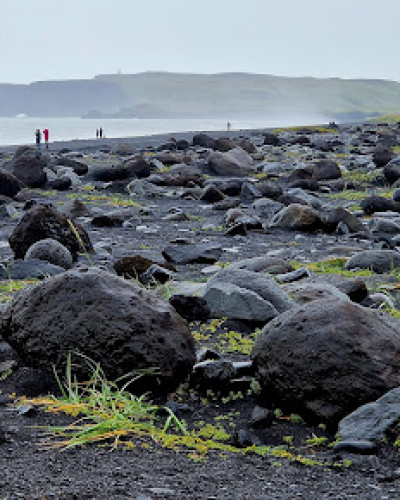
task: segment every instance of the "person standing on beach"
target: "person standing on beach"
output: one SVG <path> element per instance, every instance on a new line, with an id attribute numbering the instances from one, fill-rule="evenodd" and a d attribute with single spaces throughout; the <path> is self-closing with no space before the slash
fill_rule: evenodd
<path id="1" fill-rule="evenodd" d="M 100 126 L 99 133 L 99 138 L 102 138 L 103 134 L 103 131 L 101 127 Z"/>
<path id="2" fill-rule="evenodd" d="M 96 129 L 96 139 L 100 138 L 99 137 L 99 129 Z"/>
<path id="3" fill-rule="evenodd" d="M 49 141 L 49 131 L 47 128 L 43 130 L 43 134 L 45 142 L 46 148 L 48 151 L 49 147 L 48 143 Z"/>
<path id="4" fill-rule="evenodd" d="M 41 133 L 40 129 L 36 129 L 35 138 L 36 136 L 36 145 L 37 153 L 40 154 L 41 150 Z"/>

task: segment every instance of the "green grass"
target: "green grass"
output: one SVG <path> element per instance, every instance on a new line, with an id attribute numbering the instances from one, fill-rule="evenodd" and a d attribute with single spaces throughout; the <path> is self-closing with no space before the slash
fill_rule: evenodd
<path id="1" fill-rule="evenodd" d="M 296 269 L 301 267 L 305 267 L 314 272 L 318 274 L 336 274 L 341 275 L 347 277 L 369 277 L 375 274 L 370 270 L 362 270 L 356 271 L 348 270 L 344 269 L 344 265 L 348 259 L 345 258 L 337 258 L 333 259 L 329 259 L 322 261 L 311 262 L 305 263 L 294 261 L 291 262 L 291 265 Z"/>
<path id="2" fill-rule="evenodd" d="M 37 282 L 37 279 L 27 280 L 19 280 L 7 279 L 9 280 L 0 281 L 0 303 L 9 302 L 17 291 L 20 290 Z"/>
<path id="3" fill-rule="evenodd" d="M 136 396 L 127 390 L 130 382 L 138 377 L 124 377 L 117 382 L 108 382 L 99 364 L 83 356 L 80 356 L 92 371 L 91 380 L 80 384 L 74 377 L 71 356 L 67 358 L 67 364 L 64 382 L 56 375 L 62 393 L 61 397 L 51 396 L 30 399 L 21 397 L 16 403 L 28 404 L 42 408 L 47 412 L 67 414 L 78 419 L 69 425 L 54 427 L 42 427 L 46 434 L 41 444 L 42 449 L 57 449 L 61 450 L 98 443 L 105 443 L 115 447 L 122 446 L 128 449 L 139 447 L 149 450 L 159 447 L 185 453 L 188 458 L 196 461 L 203 460 L 210 453 L 218 453 L 221 458 L 225 458 L 229 454 L 250 454 L 282 459 L 308 466 L 326 466 L 325 462 L 314 457 L 304 456 L 281 447 L 265 446 L 251 446 L 244 448 L 238 448 L 230 444 L 232 437 L 220 422 L 223 421 L 232 428 L 235 424 L 231 419 L 238 414 L 230 412 L 225 420 L 220 415 L 215 418 L 213 423 L 201 421 L 194 422 L 192 431 L 188 429 L 186 422 L 179 420 L 169 408 L 152 403 L 146 395 Z M 343 467 L 343 462 L 337 462 L 334 467 Z"/>

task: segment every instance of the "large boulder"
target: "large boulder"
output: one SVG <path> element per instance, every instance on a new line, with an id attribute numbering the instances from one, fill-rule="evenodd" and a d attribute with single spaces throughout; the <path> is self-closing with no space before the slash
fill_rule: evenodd
<path id="1" fill-rule="evenodd" d="M 144 379 L 136 386 L 138 390 L 152 390 L 172 391 L 190 372 L 195 360 L 194 342 L 186 323 L 168 303 L 134 283 L 98 269 L 93 268 L 68 271 L 58 276 L 50 278 L 21 292 L 8 306 L 3 314 L 2 335 L 16 351 L 27 366 L 50 370 L 53 365 L 60 373 L 65 370 L 68 353 L 78 352 L 101 364 L 106 376 L 112 380 L 136 370 L 155 368 L 160 374 L 150 379 Z M 78 377 L 88 376 L 84 369 L 76 368 Z"/>
<path id="2" fill-rule="evenodd" d="M 226 176 L 237 176 L 239 177 L 248 176 L 255 172 L 254 165 L 254 161 L 250 155 L 240 147 L 237 147 L 225 153 L 219 152 L 214 152 L 209 156 L 208 165 L 212 172 L 217 175 Z"/>
<path id="3" fill-rule="evenodd" d="M 37 188 L 41 187 L 47 182 L 47 177 L 44 168 L 48 166 L 48 158 L 37 153 L 36 150 L 30 149 L 26 149 L 20 154 L 16 153 L 11 163 L 11 173 L 21 181 L 26 187 Z"/>
<path id="4" fill-rule="evenodd" d="M 50 238 L 58 241 L 67 248 L 75 259 L 80 252 L 92 252 L 93 248 L 88 235 L 84 229 L 77 223 L 71 223 L 68 218 L 50 206 L 36 205 L 24 215 L 15 228 L 9 238 L 9 243 L 16 259 L 23 259 L 28 249 L 36 242 L 43 239 Z"/>
<path id="5" fill-rule="evenodd" d="M 21 189 L 22 186 L 20 180 L 16 176 L 4 169 L 0 168 L 0 195 L 11 197 L 15 196 Z"/>
<path id="6" fill-rule="evenodd" d="M 326 422 L 333 428 L 340 419 L 363 404 L 375 400 L 389 390 L 400 385 L 400 365 L 398 361 L 400 354 L 400 323 L 387 314 L 367 309 L 348 301 L 330 299 L 314 301 L 304 306 L 287 311 L 266 325 L 258 337 L 252 352 L 252 357 L 256 372 L 256 377 L 262 388 L 262 399 L 269 405 L 273 404 L 285 411 L 299 413 L 316 422 Z"/>
<path id="7" fill-rule="evenodd" d="M 324 228 L 324 222 L 319 213 L 310 206 L 293 203 L 279 211 L 272 219 L 270 225 L 273 228 L 279 228 L 291 230 L 310 231 L 314 231 Z"/>

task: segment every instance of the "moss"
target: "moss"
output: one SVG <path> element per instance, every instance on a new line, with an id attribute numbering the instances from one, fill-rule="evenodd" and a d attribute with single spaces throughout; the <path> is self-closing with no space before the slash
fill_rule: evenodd
<path id="1" fill-rule="evenodd" d="M 303 263 L 295 261 L 292 261 L 291 264 L 296 270 L 301 267 L 305 267 L 314 272 L 318 274 L 336 274 L 341 275 L 347 277 L 371 277 L 374 273 L 370 270 L 364 270 L 356 271 L 348 270 L 344 269 L 344 265 L 347 260 L 346 258 L 338 258 L 334 259 L 330 259 L 322 261 Z"/>

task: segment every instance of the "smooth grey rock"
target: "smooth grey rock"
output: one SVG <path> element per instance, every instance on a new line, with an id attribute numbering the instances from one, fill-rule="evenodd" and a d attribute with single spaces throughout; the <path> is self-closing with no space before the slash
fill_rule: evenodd
<path id="1" fill-rule="evenodd" d="M 282 290 L 277 282 L 272 278 L 263 274 L 240 269 L 234 270 L 227 268 L 213 276 L 208 282 L 206 286 L 205 293 L 217 283 L 229 283 L 251 291 L 258 295 L 267 302 L 270 302 L 279 313 L 289 310 L 297 304 Z"/>
<path id="2" fill-rule="evenodd" d="M 222 282 L 218 282 L 207 288 L 203 297 L 207 302 L 212 317 L 236 319 L 264 323 L 277 316 L 279 313 L 271 303 L 261 298 L 257 293 L 230 283 Z"/>
<path id="3" fill-rule="evenodd" d="M 370 269 L 377 273 L 383 273 L 392 271 L 395 268 L 400 266 L 400 253 L 392 250 L 365 250 L 367 251 L 360 252 L 348 259 L 345 265 L 345 269 L 353 269 L 357 268 L 362 269 Z"/>
<path id="4" fill-rule="evenodd" d="M 38 259 L 63 268 L 67 270 L 73 266 L 73 258 L 70 251 L 58 241 L 51 238 L 46 238 L 38 241 L 29 247 L 25 255 L 24 260 Z"/>
<path id="5" fill-rule="evenodd" d="M 371 455 L 376 453 L 377 447 L 375 443 L 369 441 L 345 440 L 347 441 L 342 441 L 334 445 L 333 450 L 335 452 L 340 452 L 342 451 L 351 453 Z"/>
<path id="6" fill-rule="evenodd" d="M 347 295 L 331 284 L 320 281 L 321 282 L 301 282 L 291 283 L 281 286 L 298 304 L 305 304 L 314 300 L 329 299 L 338 299 L 346 301 L 350 300 Z"/>
<path id="7" fill-rule="evenodd" d="M 302 205 L 297 203 L 293 203 L 279 211 L 272 219 L 270 223 L 270 228 L 279 228 L 291 230 L 311 231 L 315 231 L 324 227 L 324 223 L 319 213 L 311 207 L 307 205 Z"/>
<path id="8" fill-rule="evenodd" d="M 262 198 L 253 202 L 250 208 L 252 210 L 259 216 L 265 219 L 269 219 L 285 207 L 282 203 L 266 198 Z"/>
<path id="9" fill-rule="evenodd" d="M 258 256 L 240 260 L 232 263 L 225 267 L 225 270 L 244 270 L 256 272 L 262 272 L 271 274 L 284 273 L 291 271 L 293 269 L 289 261 L 272 256 L 268 254 Z"/>
<path id="10" fill-rule="evenodd" d="M 376 401 L 363 405 L 341 420 L 339 424 L 339 433 L 342 441 L 354 440 L 359 441 L 365 440 L 377 442 L 381 440 L 385 437 L 385 433 L 400 419 L 400 386 L 388 392 Z"/>
<path id="11" fill-rule="evenodd" d="M 369 229 L 373 232 L 382 232 L 392 234 L 400 234 L 400 226 L 394 221 L 383 218 L 374 218 L 369 221 Z"/>
<path id="12" fill-rule="evenodd" d="M 208 159 L 208 163 L 209 167 L 215 174 L 223 176 L 237 176 L 239 177 L 251 175 L 255 170 L 253 165 L 254 161 L 248 153 L 241 148 L 236 148 L 226 152 L 215 152 L 211 153 Z"/>
<path id="13" fill-rule="evenodd" d="M 307 268 L 303 267 L 296 270 L 289 272 L 281 274 L 276 274 L 275 277 L 280 283 L 288 283 L 299 280 L 303 278 L 308 277 L 310 276 L 310 272 Z"/>
<path id="14" fill-rule="evenodd" d="M 41 279 L 48 276 L 53 276 L 65 272 L 64 268 L 57 266 L 45 261 L 37 259 L 33 259 L 29 260 L 19 260 L 4 262 L 0 262 L 0 280 L 6 280 L 10 279 L 21 280 L 32 278 L 37 278 Z"/>

